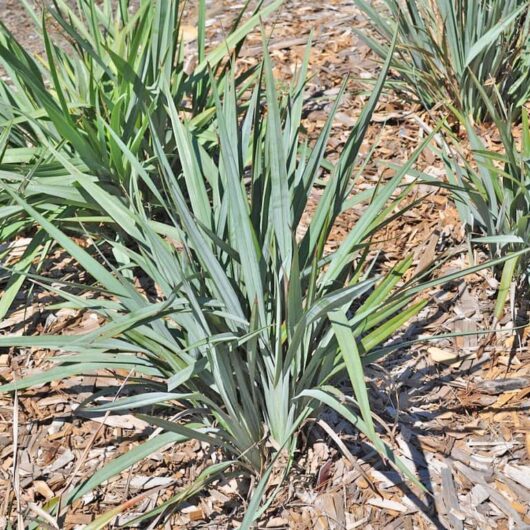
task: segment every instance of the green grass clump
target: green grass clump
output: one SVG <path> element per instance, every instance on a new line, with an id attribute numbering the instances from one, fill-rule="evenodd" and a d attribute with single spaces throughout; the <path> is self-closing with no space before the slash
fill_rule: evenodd
<path id="1" fill-rule="evenodd" d="M 514 137 L 514 126 L 506 112 L 502 114 L 496 110 L 490 99 L 483 93 L 483 97 L 494 120 L 503 147 L 498 153 L 488 149 L 470 120 L 459 116 L 466 129 L 472 151 L 472 160 L 468 160 L 456 140 L 442 154 L 450 183 L 453 187 L 456 205 L 462 221 L 468 232 L 471 243 L 485 245 L 491 258 L 508 257 L 511 253 L 530 248 L 530 124 L 527 110 L 523 108 L 520 139 Z M 512 282 L 517 286 L 517 291 L 523 297 L 527 296 L 530 275 L 528 255 L 522 254 L 509 259 L 503 265 L 495 312 L 495 318 L 501 319 Z"/>
<path id="2" fill-rule="evenodd" d="M 163 209 L 156 196 L 138 179 L 130 157 L 137 157 L 147 161 L 145 167 L 159 190 L 162 185 L 155 165 L 148 162 L 156 158 L 152 129 L 156 129 L 159 146 L 168 156 L 168 163 L 178 169 L 181 160 L 174 156 L 176 146 L 167 109 L 169 104 L 187 115 L 190 129 L 199 144 L 207 149 L 216 137 L 211 127 L 215 117 L 215 105 L 211 85 L 213 80 L 219 92 L 224 91 L 229 60 L 235 60 L 249 32 L 282 2 L 277 0 L 262 9 L 260 1 L 252 13 L 246 6 L 239 13 L 224 40 L 208 52 L 205 33 L 206 5 L 204 0 L 198 3 L 197 39 L 191 56 L 182 39 L 182 20 L 183 4 L 180 0 L 142 1 L 134 11 L 130 0 L 81 1 L 74 3 L 58 0 L 40 13 L 28 2 L 23 2 L 44 44 L 45 57 L 33 57 L 0 22 L 0 63 L 6 74 L 0 81 L 0 176 L 11 184 L 41 213 L 60 222 L 70 233 L 81 232 L 79 221 L 89 223 L 107 219 L 101 204 L 76 185 L 75 173 L 79 172 L 114 196 L 144 199 L 155 217 Z M 4 193 L 0 195 L 0 239 L 4 241 L 33 227 L 33 220 Z M 45 256 L 51 240 L 42 228 L 34 234 L 34 240 L 17 266 L 18 271 L 27 272 L 32 262 Z M 0 319 L 4 316 L 18 293 L 23 277 L 13 276 L 0 303 Z M 250 69 L 234 80 L 239 94 L 255 77 L 255 71 Z"/>
<path id="3" fill-rule="evenodd" d="M 357 32 L 380 57 L 386 57 L 393 34 L 397 33 L 397 47 L 392 67 L 398 75 L 397 86 L 412 95 L 427 109 L 439 104 L 456 108 L 459 112 L 470 115 L 476 120 L 490 119 L 486 106 L 477 87 L 477 81 L 491 98 L 495 90 L 499 92 L 506 107 L 517 117 L 520 113 L 520 108 L 530 97 L 530 4 L 528 0 L 385 0 L 381 9 L 364 0 L 356 0 L 356 3 L 367 16 L 377 35 L 374 39 L 363 32 Z"/>
<path id="4" fill-rule="evenodd" d="M 414 158 L 391 179 L 351 199 L 355 184 L 350 177 L 384 79 L 384 74 L 332 170 L 320 202 L 303 237 L 295 236 L 308 200 L 323 170 L 325 148 L 333 123 L 334 110 L 313 147 L 300 133 L 308 54 L 298 79 L 285 99 L 277 96 L 270 61 L 266 53 L 260 80 L 253 88 L 247 108 L 241 110 L 233 77 L 228 78 L 223 98 L 212 83 L 216 117 L 215 135 L 219 150 L 210 155 L 196 138 L 192 121 L 178 112 L 165 85 L 168 129 L 160 130 L 154 119 L 148 124 L 155 157 L 146 159 L 122 142 L 118 145 L 137 181 L 135 196 L 119 196 L 90 174 L 68 164 L 75 190 L 99 203 L 103 215 L 96 245 L 110 249 L 115 263 L 103 261 L 76 244 L 62 229 L 61 222 L 39 211 L 6 178 L 3 192 L 98 282 L 96 287 L 108 295 L 105 300 L 83 297 L 78 286 L 56 291 L 70 307 L 97 312 L 106 322 L 101 328 L 82 336 L 2 337 L 0 345 L 42 345 L 69 353 L 50 357 L 57 368 L 0 388 L 6 391 L 107 368 L 130 370 L 133 376 L 124 383 L 125 396 L 109 403 L 105 391 L 96 394 L 82 406 L 91 410 L 132 411 L 165 432 L 105 467 L 66 496 L 66 505 L 163 444 L 197 438 L 221 450 L 231 466 L 262 479 L 264 488 L 276 456 L 286 453 L 291 463 L 300 428 L 325 402 L 354 423 L 381 453 L 393 459 L 402 472 L 413 478 L 376 433 L 363 374 L 363 362 L 377 359 L 376 349 L 425 305 L 425 301 L 414 301 L 416 289 L 396 289 L 412 262 L 407 258 L 387 274 L 375 274 L 366 259 L 372 235 L 390 220 L 410 186 L 399 187 Z M 323 249 L 338 215 L 361 201 L 368 203 L 360 220 L 337 251 L 326 256 Z M 163 209 L 163 215 L 153 218 L 148 204 L 138 195 L 144 187 Z M 349 376 L 355 397 L 343 395 L 335 384 Z M 179 165 L 174 164 L 164 148 L 169 136 L 175 144 Z M 138 292 L 138 282 L 156 286 L 156 294 Z M 127 234 L 129 244 L 115 234 Z M 178 422 L 170 418 L 180 412 Z"/>

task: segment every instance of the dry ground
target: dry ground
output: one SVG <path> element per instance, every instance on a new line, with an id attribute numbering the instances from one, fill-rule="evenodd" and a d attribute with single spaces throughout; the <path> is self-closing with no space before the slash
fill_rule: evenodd
<path id="1" fill-rule="evenodd" d="M 446 288 L 428 293 L 431 303 L 398 339 L 426 338 L 459 331 L 472 333 L 461 338 L 418 342 L 368 369 L 374 409 L 392 427 L 385 435 L 402 458 L 418 473 L 430 494 L 424 495 L 410 487 L 394 472 L 389 470 L 348 424 L 326 411 L 301 444 L 300 456 L 291 480 L 263 519 L 260 528 L 310 529 L 523 528 L 530 524 L 530 423 L 528 413 L 530 401 L 528 328 L 516 338 L 508 331 L 492 336 L 477 333 L 491 326 L 496 281 L 487 270 Z M 75 415 L 75 406 L 98 387 L 120 384 L 111 373 L 75 378 L 66 383 L 52 384 L 14 396 L 0 396 L 0 529 L 9 521 L 27 524 L 39 506 L 89 475 L 108 460 L 123 453 L 145 437 L 146 425 L 132 415 L 84 418 Z M 319 129 L 344 77 L 352 76 L 332 133 L 330 156 L 340 149 L 365 100 L 362 81 L 376 73 L 377 65 L 367 48 L 360 43 L 352 30 L 364 25 L 352 3 L 345 0 L 289 1 L 269 26 L 272 31 L 271 48 L 279 79 L 289 79 L 301 57 L 310 31 L 314 31 L 310 81 L 305 124 L 310 134 Z M 101 513 L 140 495 L 134 513 L 141 513 L 183 488 L 208 464 L 209 451 L 198 442 L 167 448 L 75 503 L 62 524 L 64 528 L 80 528 Z M 454 253 L 442 272 L 463 268 L 471 261 L 462 244 L 462 229 L 453 206 L 444 194 L 422 186 L 415 194 L 426 196 L 422 203 L 380 235 L 381 261 L 385 267 L 413 252 L 418 269 L 444 253 Z M 363 149 L 365 154 L 375 141 L 378 147 L 360 182 L 360 188 L 392 174 L 385 162 L 402 163 L 426 136 L 422 125 L 433 121 L 418 108 L 389 93 L 381 99 Z M 210 490 L 190 501 L 171 516 L 166 528 L 235 528 L 246 507 L 241 495 L 249 485 L 228 481 L 213 484 Z M 0 333 L 85 332 L 99 323 L 91 314 L 46 311 L 47 293 L 33 290 L 0 325 Z M 0 352 L 0 378 L 12 380 L 39 368 L 47 352 L 12 350 Z M 18 0 L 0 0 L 0 17 L 34 53 L 42 49 L 22 16 Z M 240 3 L 211 2 L 209 32 L 217 40 Z M 77 277 L 78 271 L 58 252 L 47 264 L 48 275 Z M 443 172 L 434 155 L 428 150 L 420 157 L 419 168 L 443 179 Z M 340 218 L 331 247 L 337 245 L 361 212 L 354 211 Z M 243 51 L 243 61 L 258 61 L 262 42 L 256 32 Z M 509 330 L 514 322 L 509 311 L 500 326 Z"/>

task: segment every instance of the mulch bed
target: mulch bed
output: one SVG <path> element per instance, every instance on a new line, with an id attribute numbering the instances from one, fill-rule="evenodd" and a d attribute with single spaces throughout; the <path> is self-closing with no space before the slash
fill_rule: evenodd
<path id="1" fill-rule="evenodd" d="M 264 528 L 319 529 L 481 528 L 501 529 L 530 527 L 530 403 L 529 326 L 516 334 L 509 330 L 519 323 L 509 312 L 497 326 L 507 331 L 493 335 L 481 333 L 491 327 L 497 282 L 488 269 L 428 294 L 430 303 L 397 340 L 425 339 L 367 368 L 374 410 L 391 428 L 382 434 L 428 489 L 424 494 L 387 466 L 347 422 L 326 410 L 301 442 L 300 454 L 289 482 L 259 524 Z M 109 460 L 129 450 L 150 432 L 147 425 L 130 414 L 84 418 L 75 414 L 75 407 L 96 389 L 110 386 L 119 391 L 120 381 L 108 372 L 89 377 L 77 377 L 12 396 L 0 395 L 0 527 L 27 524 L 46 502 L 85 478 Z M 362 81 L 375 75 L 379 67 L 367 48 L 356 38 L 353 29 L 364 25 L 351 1 L 337 0 L 322 2 L 288 2 L 268 28 L 272 30 L 270 48 L 279 78 L 289 80 L 302 56 L 309 32 L 314 31 L 305 125 L 310 135 L 317 133 L 344 77 L 351 77 L 334 126 L 329 156 L 340 149 L 367 98 Z M 60 528 L 81 528 L 96 516 L 136 497 L 135 506 L 115 521 L 117 525 L 152 508 L 192 482 L 214 457 L 199 441 L 164 449 L 83 498 L 69 510 Z M 444 253 L 454 253 L 437 275 L 459 270 L 471 264 L 456 211 L 444 193 L 424 186 L 415 191 L 427 199 L 388 227 L 378 240 L 383 266 L 388 267 L 412 252 L 419 270 Z M 379 104 L 365 142 L 364 155 L 377 142 L 373 158 L 359 182 L 360 190 L 392 175 L 387 163 L 403 163 L 426 136 L 418 122 L 431 123 L 419 108 L 386 93 Z M 242 517 L 249 484 L 234 479 L 216 483 L 170 516 L 166 528 L 235 528 Z M 100 325 L 95 315 L 60 311 L 53 314 L 46 310 L 50 294 L 36 289 L 0 325 L 0 333 L 82 333 Z M 46 351 L 0 350 L 0 378 L 10 381 L 45 366 Z M 35 53 L 40 49 L 20 14 L 19 2 L 8 0 L 0 16 Z M 211 6 L 209 28 L 212 37 L 219 40 L 238 6 L 230 2 L 218 2 Z M 69 259 L 59 254 L 50 257 L 47 274 L 59 277 L 79 274 Z M 354 211 L 340 217 L 329 248 L 334 249 L 363 211 Z M 255 64 L 261 52 L 261 35 L 256 31 L 243 51 L 242 63 Z M 418 168 L 443 179 L 440 162 L 428 149 L 419 159 Z M 438 335 L 464 332 L 468 335 L 431 342 L 427 340 Z M 156 520 L 151 528 L 163 528 Z M 473 259 L 485 259 L 478 253 Z"/>

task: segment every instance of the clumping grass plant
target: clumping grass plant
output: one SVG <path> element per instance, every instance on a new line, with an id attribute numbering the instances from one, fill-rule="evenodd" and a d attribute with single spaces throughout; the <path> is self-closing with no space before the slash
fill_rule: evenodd
<path id="1" fill-rule="evenodd" d="M 530 4 L 528 0 L 386 0 L 378 4 L 362 0 L 355 2 L 367 16 L 376 35 L 372 37 L 365 32 L 358 32 L 362 39 L 381 57 L 387 57 L 392 36 L 397 32 L 398 37 L 396 53 L 391 66 L 397 74 L 396 86 L 412 95 L 428 109 L 441 103 L 470 115 L 476 120 L 490 119 L 487 109 L 477 87 L 475 78 L 491 98 L 496 89 L 512 114 L 519 115 L 521 107 L 530 97 Z"/>
<path id="2" fill-rule="evenodd" d="M 259 479 L 241 526 L 248 529 L 275 497 L 271 494 L 262 502 L 275 461 L 281 456 L 287 474 L 293 461 L 299 430 L 326 404 L 354 424 L 377 451 L 413 481 L 417 480 L 382 439 L 372 417 L 363 366 L 398 347 L 382 344 L 425 306 L 426 300 L 415 299 L 420 291 L 464 275 L 459 273 L 421 284 L 417 276 L 403 282 L 412 260 L 406 258 L 387 273 L 376 273 L 369 251 L 372 234 L 403 212 L 402 201 L 413 185 L 402 183 L 422 148 L 390 179 L 351 197 L 357 183 L 352 173 L 371 115 L 383 85 L 386 69 L 327 179 L 324 192 L 303 236 L 296 236 L 310 194 L 321 178 L 326 144 L 340 96 L 317 141 L 311 146 L 301 133 L 301 118 L 308 54 L 297 81 L 284 99 L 277 96 L 270 60 L 266 53 L 260 80 L 250 93 L 248 107 L 241 114 L 232 77 L 222 98 L 214 86 L 218 150 L 210 155 L 193 134 L 193 126 L 167 97 L 169 131 L 160 131 L 150 122 L 155 158 L 146 160 L 132 152 L 122 141 L 118 144 L 137 184 L 138 196 L 116 196 L 90 174 L 68 164 L 76 190 L 96 200 L 106 215 L 98 220 L 100 235 L 92 248 L 83 248 L 65 233 L 57 219 L 48 218 L 7 179 L 1 181 L 3 191 L 95 280 L 87 286 L 66 284 L 61 289 L 35 274 L 29 276 L 64 300 L 55 306 L 95 312 L 105 321 L 98 329 L 81 335 L 0 336 L 0 347 L 45 347 L 53 352 L 49 359 L 55 368 L 0 386 L 6 392 L 109 369 L 123 384 L 118 396 L 116 387 L 101 389 L 80 405 L 82 410 L 134 413 L 157 429 L 151 437 L 67 491 L 47 507 L 58 514 L 95 487 L 167 445 L 197 438 L 223 455 L 223 460 L 208 467 L 194 483 L 140 519 L 166 514 L 178 503 L 224 472 L 249 474 Z M 337 250 L 326 255 L 324 248 L 338 214 L 364 202 L 362 215 Z M 140 190 L 144 187 L 164 209 L 164 217 L 153 218 Z M 161 139 L 174 139 L 180 164 L 173 166 Z M 90 528 L 100 528 L 126 507 L 127 503 L 97 518 Z M 125 245 L 115 232 L 126 232 L 135 245 Z M 154 165 L 161 180 L 161 190 L 148 170 Z M 349 381 L 353 393 L 340 391 L 342 382 Z"/>
<path id="3" fill-rule="evenodd" d="M 163 432 L 100 470 L 64 496 L 66 506 L 105 480 L 164 445 L 195 438 L 221 450 L 229 461 L 213 467 L 212 472 L 231 466 L 262 479 L 257 493 L 263 492 L 275 458 L 283 453 L 291 463 L 299 429 L 325 402 L 358 426 L 380 453 L 392 459 L 402 472 L 411 475 L 376 434 L 363 375 L 363 362 L 377 358 L 373 351 L 425 305 L 425 300 L 413 302 L 415 290 L 394 292 L 412 262 L 407 258 L 386 275 L 374 274 L 366 259 L 370 237 L 391 218 L 411 186 L 400 187 L 404 175 L 414 162 L 414 158 L 394 178 L 353 199 L 349 198 L 356 183 L 349 178 L 383 82 L 383 75 L 332 171 L 321 200 L 303 237 L 295 237 L 302 215 L 322 170 L 326 145 L 333 121 L 332 112 L 317 142 L 311 147 L 300 132 L 307 58 L 288 98 L 278 98 L 269 58 L 266 54 L 261 81 L 253 88 L 248 106 L 241 119 L 234 79 L 230 79 L 222 98 L 213 82 L 219 151 L 211 156 L 193 134 L 193 123 L 179 112 L 169 96 L 169 85 L 162 87 L 170 129 L 161 131 L 153 120 L 149 125 L 155 158 L 146 160 L 115 138 L 136 182 L 136 196 L 116 195 L 92 175 L 72 165 L 66 165 L 78 191 L 98 202 L 114 232 L 124 231 L 135 245 L 125 245 L 121 237 L 106 238 L 103 229 L 95 247 L 109 246 L 122 260 L 112 263 L 77 245 L 61 228 L 60 222 L 46 217 L 6 178 L 3 183 L 4 192 L 97 281 L 96 287 L 108 295 L 104 299 L 84 297 L 79 286 L 54 289 L 69 307 L 96 312 L 106 321 L 99 329 L 81 336 L 1 337 L 0 346 L 44 346 L 58 352 L 49 358 L 57 367 L 0 388 L 9 391 L 103 369 L 131 371 L 119 398 L 109 402 L 115 389 L 100 390 L 82 406 L 97 411 L 133 411 Z M 337 252 L 325 256 L 324 247 L 338 214 L 363 200 L 369 201 L 361 218 Z M 142 195 L 142 188 L 163 207 L 165 216 L 154 220 Z M 338 374 L 348 374 L 355 397 L 343 395 L 336 386 Z M 173 139 L 180 164 L 174 165 L 164 147 L 169 135 Z M 154 165 L 162 183 L 161 190 L 147 169 Z M 153 286 L 152 292 L 139 292 L 136 280 Z M 245 524 L 249 524 L 257 514 L 250 512 Z"/>
<path id="4" fill-rule="evenodd" d="M 240 10 L 222 42 L 208 50 L 206 35 L 206 1 L 199 0 L 195 48 L 189 51 L 184 41 L 183 4 L 180 0 L 141 0 L 133 10 L 131 0 L 73 1 L 56 0 L 41 11 L 25 0 L 21 0 L 34 24 L 35 33 L 41 37 L 45 52 L 43 57 L 30 55 L 0 21 L 0 63 L 5 73 L 0 80 L 0 175 L 17 187 L 29 203 L 48 218 L 61 221 L 61 226 L 70 233 L 81 232 L 79 221 L 105 216 L 105 211 L 92 196 L 78 188 L 73 171 L 79 170 L 113 196 L 139 197 L 138 185 L 154 217 L 162 207 L 141 181 L 134 178 L 135 172 L 122 147 L 133 156 L 149 161 L 156 157 L 152 130 L 156 131 L 157 141 L 168 157 L 168 163 L 177 169 L 181 161 L 175 155 L 176 147 L 167 110 L 168 104 L 186 114 L 190 128 L 200 144 L 208 148 L 214 138 L 209 128 L 216 115 L 211 84 L 213 79 L 220 93 L 224 91 L 229 58 L 235 59 L 249 32 L 282 2 L 277 0 L 263 8 L 260 1 L 251 13 L 247 4 Z M 0 194 L 0 239 L 4 241 L 34 225 L 32 219 L 5 194 Z M 27 272 L 35 259 L 45 257 L 51 241 L 45 230 L 39 229 L 16 268 L 22 273 Z M 21 274 L 13 275 L 0 303 L 0 319 L 4 316 L 15 299 L 23 279 Z M 234 81 L 239 93 L 256 75 L 250 68 Z M 157 189 L 161 187 L 155 164 L 145 163 L 145 169 L 154 180 Z M 0 259 L 9 260 L 9 249 L 5 249 Z"/>
<path id="5" fill-rule="evenodd" d="M 460 120 L 465 126 L 472 151 L 472 160 L 467 159 L 456 138 L 442 153 L 449 181 L 453 188 L 457 209 L 470 237 L 470 242 L 485 245 L 491 258 L 506 257 L 514 252 L 530 248 L 530 123 L 527 109 L 523 109 L 520 138 L 515 137 L 512 123 L 497 93 L 498 106 L 494 106 L 483 90 L 482 96 L 495 123 L 503 148 L 497 152 L 487 148 L 470 119 L 460 115 Z M 513 281 L 521 293 L 528 293 L 530 273 L 528 255 L 522 254 L 509 259 L 503 264 L 498 295 L 495 310 L 495 318 L 501 318 Z"/>

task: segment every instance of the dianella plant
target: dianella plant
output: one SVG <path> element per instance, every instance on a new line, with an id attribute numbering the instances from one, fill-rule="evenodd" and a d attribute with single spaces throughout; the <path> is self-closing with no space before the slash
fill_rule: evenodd
<path id="1" fill-rule="evenodd" d="M 392 65 L 397 75 L 395 86 L 412 95 L 428 109 L 438 104 L 456 108 L 459 112 L 471 115 L 476 121 L 491 119 L 474 79 L 478 81 L 490 98 L 497 90 L 511 114 L 519 119 L 521 107 L 530 97 L 530 4 L 528 0 L 386 0 L 376 5 L 365 0 L 355 0 L 370 22 L 372 32 L 358 31 L 358 35 L 381 57 L 386 57 L 393 34 L 398 33 L 397 49 Z"/>
<path id="2" fill-rule="evenodd" d="M 497 93 L 498 106 L 494 105 L 484 92 L 480 92 L 495 123 L 503 148 L 497 152 L 488 149 L 470 119 L 460 115 L 459 117 L 467 132 L 472 153 L 472 160 L 468 159 L 455 139 L 442 154 L 449 181 L 453 188 L 456 205 L 462 221 L 467 229 L 471 243 L 484 245 L 492 258 L 509 257 L 511 253 L 530 248 L 530 123 L 527 109 L 523 109 L 519 137 L 515 138 L 513 125 L 508 116 L 505 108 L 502 114 L 502 101 Z M 499 292 L 495 309 L 495 316 L 498 320 L 502 315 L 512 284 L 521 295 L 519 302 L 525 299 L 528 293 L 529 265 L 527 254 L 521 254 L 507 260 L 501 267 Z"/>
<path id="3" fill-rule="evenodd" d="M 95 199 L 77 186 L 75 172 L 82 171 L 85 179 L 102 186 L 112 196 L 144 199 L 154 217 L 164 208 L 137 175 L 124 151 L 145 161 L 145 169 L 154 180 L 157 189 L 163 189 L 155 163 L 148 163 L 156 158 L 153 131 L 171 166 L 178 172 L 180 164 L 167 110 L 168 105 L 185 114 L 190 129 L 199 143 L 208 149 L 216 135 L 210 128 L 215 118 L 215 106 L 211 85 L 213 79 L 219 92 L 224 92 L 229 61 L 235 59 L 249 32 L 279 6 L 278 0 L 263 7 L 259 1 L 252 12 L 247 5 L 238 12 L 223 41 L 207 48 L 205 30 L 207 17 L 205 0 L 198 1 L 198 21 L 196 27 L 182 25 L 184 3 L 178 0 L 131 2 L 127 0 L 97 2 L 93 0 L 70 2 L 58 0 L 39 11 L 31 2 L 22 1 L 42 41 L 44 56 L 32 56 L 0 22 L 0 63 L 5 73 L 0 80 L 0 176 L 18 189 L 28 202 L 49 219 L 56 219 L 68 233 L 82 232 L 79 222 L 105 217 L 106 212 Z M 27 272 L 33 260 L 44 258 L 52 241 L 43 229 L 33 230 L 33 220 L 6 193 L 0 193 L 0 240 L 5 242 L 15 235 L 32 234 L 33 240 L 16 266 L 19 273 Z M 13 275 L 0 303 L 0 319 L 6 314 L 20 288 L 22 275 Z M 256 76 L 255 69 L 249 69 L 233 80 L 238 94 Z M 8 263 L 10 251 L 8 246 L 1 250 L 0 260 Z M 186 46 L 186 33 L 193 31 L 194 44 Z"/>
<path id="4" fill-rule="evenodd" d="M 168 129 L 160 130 L 158 120 L 148 121 L 153 154 L 147 158 L 113 135 L 123 159 L 127 161 L 138 195 L 115 194 L 86 167 L 71 164 L 57 151 L 56 160 L 69 174 L 74 189 L 98 204 L 102 214 L 88 231 L 100 232 L 92 247 L 83 248 L 64 232 L 61 221 L 42 212 L 8 177 L 2 180 L 3 192 L 83 268 L 94 281 L 84 289 L 100 295 L 86 297 L 81 286 L 47 286 L 70 307 L 99 314 L 105 324 L 82 336 L 50 335 L 0 338 L 0 346 L 44 346 L 54 352 L 49 358 L 55 368 L 0 387 L 3 392 L 109 369 L 124 382 L 117 400 L 112 387 L 97 392 L 81 406 L 92 411 L 132 411 L 158 429 L 147 442 L 114 461 L 65 494 L 61 506 L 67 506 L 93 488 L 167 444 L 197 438 L 223 454 L 225 459 L 207 470 L 201 481 L 229 467 L 260 478 L 254 499 L 260 499 L 279 454 L 290 466 L 301 426 L 325 404 L 355 424 L 373 446 L 412 480 L 411 474 L 379 436 L 371 414 L 362 365 L 378 358 L 378 348 L 427 303 L 414 299 L 419 289 L 402 281 L 412 262 L 407 258 L 385 274 L 373 272 L 369 244 L 374 233 L 399 213 L 402 201 L 411 188 L 402 181 L 419 152 L 393 178 L 355 196 L 356 180 L 351 178 L 361 144 L 384 81 L 387 65 L 369 102 L 352 131 L 339 159 L 325 164 L 325 148 L 333 123 L 334 109 L 315 144 L 310 144 L 300 131 L 308 56 L 287 96 L 278 96 L 268 53 L 242 112 L 233 75 L 229 74 L 222 95 L 212 78 L 217 149 L 211 154 L 196 135 L 193 120 L 175 106 L 169 82 L 162 83 Z M 327 254 L 325 248 L 337 215 L 364 202 L 363 214 L 337 251 Z M 310 195 L 331 163 L 323 194 L 308 226 L 298 231 Z M 142 192 L 163 208 L 154 218 Z M 257 500 L 244 521 L 247 526 L 259 513 Z M 349 381 L 353 394 L 341 393 L 337 382 Z M 165 153 L 168 140 L 176 146 L 176 153 Z M 45 278 L 31 275 L 32 280 L 47 283 Z M 161 510 L 183 498 L 179 494 Z M 99 115 L 105 131 L 111 126 Z M 127 233 L 129 245 L 117 233 Z"/>
<path id="5" fill-rule="evenodd" d="M 40 11 L 23 1 L 41 39 L 45 52 L 43 57 L 32 57 L 4 26 L 0 26 L 0 61 L 7 74 L 0 84 L 2 128 L 7 127 L 6 137 L 7 151 L 3 153 L 2 166 L 41 159 L 41 167 L 47 157 L 37 148 L 50 146 L 61 153 L 77 155 L 72 163 L 84 167 L 110 185 L 130 188 L 130 168 L 119 147 L 116 136 L 136 155 L 146 158 L 153 155 L 150 122 L 161 132 L 169 128 L 165 109 L 168 97 L 178 109 L 186 112 L 194 129 L 203 130 L 215 114 L 210 83 L 213 76 L 222 92 L 227 68 L 227 55 L 235 58 L 248 33 L 280 4 L 277 0 L 261 10 L 261 3 L 245 18 L 248 8 L 241 9 L 225 39 L 207 52 L 205 32 L 206 2 L 202 0 L 198 3 L 198 24 L 192 27 L 182 24 L 184 4 L 178 0 L 154 2 L 143 0 L 133 9 L 131 0 L 110 1 L 79 0 L 75 2 L 55 1 Z M 169 151 L 174 146 L 170 139 L 162 137 L 163 147 Z M 253 75 L 251 70 L 237 80 L 237 85 Z M 195 45 L 187 49 L 185 43 L 191 38 Z M 187 40 L 186 33 L 193 33 Z"/>

